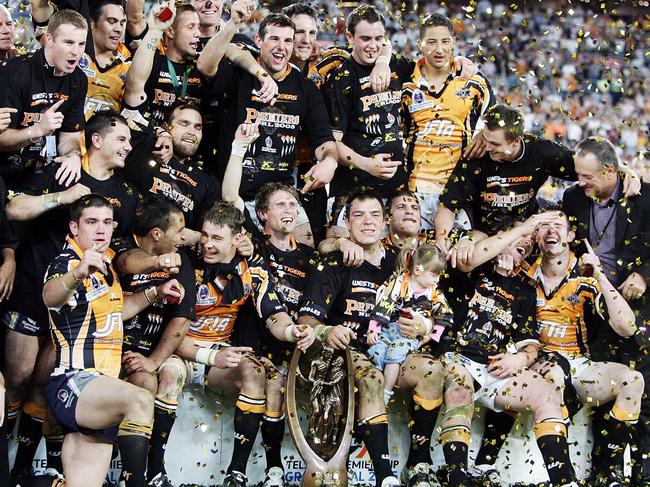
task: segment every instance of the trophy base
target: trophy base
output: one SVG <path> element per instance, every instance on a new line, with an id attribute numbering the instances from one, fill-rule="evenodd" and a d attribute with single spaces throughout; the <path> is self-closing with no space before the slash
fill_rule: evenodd
<path id="1" fill-rule="evenodd" d="M 347 487 L 348 483 L 348 474 L 346 470 L 329 470 L 326 468 L 330 465 L 324 464 L 320 470 L 317 466 L 307 466 L 303 476 L 302 487 Z"/>

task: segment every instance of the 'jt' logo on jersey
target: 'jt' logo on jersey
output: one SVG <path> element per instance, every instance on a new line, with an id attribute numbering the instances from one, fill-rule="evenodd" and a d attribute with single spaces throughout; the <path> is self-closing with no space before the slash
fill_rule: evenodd
<path id="1" fill-rule="evenodd" d="M 106 319 L 102 328 L 97 330 L 92 335 L 96 338 L 100 338 L 110 336 L 113 334 L 116 329 L 121 333 L 123 330 L 122 314 L 120 312 L 116 313 L 111 313 L 107 314 Z"/>
<path id="2" fill-rule="evenodd" d="M 448 120 L 442 120 L 436 119 L 427 121 L 424 127 L 421 131 L 417 133 L 417 138 L 423 138 L 427 136 L 432 133 L 437 137 L 449 137 L 453 135 L 455 127 L 454 123 Z"/>

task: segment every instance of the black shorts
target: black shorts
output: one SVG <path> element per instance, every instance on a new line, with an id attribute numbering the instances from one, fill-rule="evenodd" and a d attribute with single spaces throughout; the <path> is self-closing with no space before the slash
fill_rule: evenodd
<path id="1" fill-rule="evenodd" d="M 113 442 L 117 437 L 119 424 L 107 428 L 96 430 L 83 427 L 77 424 L 76 419 L 76 408 L 79 397 L 84 388 L 93 380 L 101 376 L 100 372 L 83 370 L 81 371 L 72 371 L 57 375 L 52 375 L 46 386 L 46 394 L 47 404 L 53 416 L 62 427 L 66 433 L 76 432 Z"/>
<path id="2" fill-rule="evenodd" d="M 50 333 L 49 322 L 48 320 L 41 322 L 41 320 L 36 320 L 22 313 L 15 311 L 8 311 L 3 313 L 1 319 L 4 325 L 11 330 L 24 335 L 33 336 L 45 336 Z"/>

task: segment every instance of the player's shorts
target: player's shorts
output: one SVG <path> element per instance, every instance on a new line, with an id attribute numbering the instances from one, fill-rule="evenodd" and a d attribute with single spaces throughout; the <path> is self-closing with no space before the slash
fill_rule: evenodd
<path id="1" fill-rule="evenodd" d="M 245 201 L 245 207 L 248 211 L 249 214 L 252 221 L 258 228 L 262 229 L 263 226 L 259 220 L 257 214 L 255 210 L 255 201 Z M 309 224 L 309 219 L 303 207 L 299 203 L 297 207 L 297 212 L 296 227 L 299 227 L 300 225 Z"/>
<path id="2" fill-rule="evenodd" d="M 585 357 L 579 357 L 575 358 L 565 357 L 568 361 L 571 373 L 571 381 L 574 386 L 578 383 L 580 378 L 581 374 L 591 366 L 592 362 L 589 358 Z"/>
<path id="3" fill-rule="evenodd" d="M 72 371 L 51 376 L 47 384 L 45 389 L 48 407 L 56 420 L 66 432 L 78 432 L 90 436 L 110 441 L 114 441 L 117 437 L 119 424 L 103 429 L 95 430 L 83 427 L 77 424 L 76 419 L 76 409 L 78 400 L 83 389 L 93 380 L 101 376 L 100 372 L 83 370 L 81 371 Z"/>
<path id="4" fill-rule="evenodd" d="M 24 335 L 33 336 L 45 336 L 49 334 L 50 330 L 48 321 L 41 323 L 21 313 L 14 311 L 8 311 L 3 313 L 1 318 L 0 318 L 6 327 L 11 330 Z"/>
<path id="5" fill-rule="evenodd" d="M 487 364 L 481 364 L 470 359 L 460 354 L 452 352 L 447 352 L 444 356 L 444 363 L 457 363 L 464 366 L 478 385 L 478 389 L 475 385 L 474 401 L 496 412 L 501 412 L 505 408 L 500 408 L 495 405 L 495 400 L 497 396 L 503 388 L 508 382 L 510 378 L 497 378 L 488 373 Z"/>
<path id="6" fill-rule="evenodd" d="M 370 347 L 367 353 L 380 370 L 383 370 L 386 364 L 399 364 L 403 363 L 410 352 L 417 350 L 419 343 L 418 339 L 405 338 L 400 334 L 398 323 L 390 323 L 382 329 L 378 342 Z"/>
<path id="7" fill-rule="evenodd" d="M 441 192 L 418 192 L 414 192 L 418 200 L 420 206 L 421 222 L 421 230 L 427 230 L 434 229 L 434 224 L 435 216 L 439 206 L 440 196 Z M 456 215 L 455 226 L 469 231 L 472 227 L 468 216 L 465 210 L 461 209 Z"/>

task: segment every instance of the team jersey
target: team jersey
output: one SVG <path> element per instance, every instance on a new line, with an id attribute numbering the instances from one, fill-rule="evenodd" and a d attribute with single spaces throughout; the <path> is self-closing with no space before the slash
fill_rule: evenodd
<path id="1" fill-rule="evenodd" d="M 340 67 L 350 56 L 350 49 L 340 48 L 336 46 L 333 46 L 326 49 L 322 49 L 318 54 L 318 58 L 314 62 L 310 63 L 307 76 L 318 88 L 322 88 L 330 74 Z"/>
<path id="2" fill-rule="evenodd" d="M 418 246 L 423 245 L 429 243 L 435 243 L 435 232 L 432 228 L 428 230 L 424 230 L 419 233 L 416 238 Z M 396 236 L 389 233 L 382 239 L 382 243 L 385 247 L 390 249 L 397 254 L 402 248 L 397 241 Z"/>
<path id="3" fill-rule="evenodd" d="M 137 187 L 142 194 L 152 193 L 160 195 L 173 202 L 183 211 L 187 228 L 200 231 L 203 216 L 221 197 L 221 185 L 214 177 L 199 169 L 190 162 L 180 162 L 173 156 L 167 164 L 158 164 L 150 158 L 156 139 L 151 132 L 135 132 L 136 140 L 133 144 L 133 149 L 126 160 L 125 177 Z"/>
<path id="4" fill-rule="evenodd" d="M 371 315 L 371 319 L 385 325 L 399 321 L 400 311 L 409 307 L 415 313 L 434 320 L 434 326 L 447 328 L 451 327 L 453 322 L 453 314 L 443 293 L 432 287 L 425 290 L 421 293 L 416 293 L 409 284 L 411 277 L 409 273 L 401 273 L 394 276 L 377 291 L 376 305 Z"/>
<path id="5" fill-rule="evenodd" d="M 124 323 L 124 349 L 140 353 L 145 356 L 149 356 L 158 343 L 168 323 L 175 318 L 195 319 L 196 285 L 194 269 L 190 260 L 182 248 L 180 252 L 181 260 L 180 272 L 173 275 L 164 271 L 156 271 L 139 274 L 120 274 L 120 282 L 125 296 L 142 292 L 152 286 L 158 286 L 172 279 L 177 279 L 185 292 L 183 300 L 176 304 L 162 302 L 151 305 Z M 131 234 L 113 242 L 116 258 L 132 249 L 138 248 L 136 237 Z"/>
<path id="6" fill-rule="evenodd" d="M 453 211 L 464 209 L 469 213 L 474 228 L 491 236 L 514 218 L 527 218 L 539 210 L 535 195 L 550 175 L 565 180 L 576 180 L 572 151 L 561 145 L 526 133 L 522 139 L 522 153 L 516 160 L 509 162 L 492 160 L 488 154 L 478 159 L 458 162 L 440 199 L 441 204 Z"/>
<path id="7" fill-rule="evenodd" d="M 318 253 L 312 248 L 307 245 L 297 242 L 291 237 L 292 248 L 287 251 L 282 250 L 273 245 L 267 235 L 263 233 L 247 218 L 246 229 L 252 232 L 255 248 L 261 254 L 268 266 L 271 274 L 271 279 L 278 296 L 295 323 L 298 317 L 300 301 L 309 279 L 317 275 L 315 270 L 319 259 Z M 257 353 L 269 358 L 278 365 L 288 362 L 294 347 L 293 343 L 279 340 L 271 334 L 264 322 L 257 317 L 256 313 L 243 309 L 242 319 L 253 320 L 259 325 L 242 336 L 242 345 L 248 345 L 254 347 Z"/>
<path id="8" fill-rule="evenodd" d="M 429 86 L 421 71 L 427 62 L 422 57 L 417 63 L 411 78 L 404 86 L 402 98 L 405 133 L 405 141 L 407 145 L 407 161 L 410 172 L 409 187 L 410 191 L 429 192 L 433 190 L 439 194 L 444 187 L 456 164 L 471 140 L 478 121 L 488 108 L 496 103 L 489 84 L 480 72 L 466 80 L 455 74 L 456 68 L 452 58 L 452 71 L 441 89 L 437 92 Z"/>
<path id="9" fill-rule="evenodd" d="M 259 83 L 257 78 L 226 61 L 221 63 L 213 88 L 213 94 L 223 94 L 224 102 L 221 106 L 223 115 L 222 124 L 228 122 L 228 128 L 222 125 L 221 140 L 224 149 L 218 153 L 220 166 L 226 166 L 230 153 L 230 148 L 237 126 L 243 122 L 250 123 L 260 121 L 258 138 L 248 148 L 243 161 L 243 170 L 240 188 L 240 196 L 246 201 L 253 201 L 259 189 L 267 182 L 279 182 L 295 187 L 294 174 L 294 166 L 297 156 L 297 147 L 301 134 L 306 137 L 311 148 L 315 149 L 326 142 L 334 140 L 327 118 L 324 100 L 314 84 L 304 78 L 297 68 L 289 65 L 277 80 L 278 94 L 274 105 L 263 105 L 252 92 Z"/>
<path id="10" fill-rule="evenodd" d="M 97 271 L 79 283 L 75 291 L 66 304 L 59 308 L 49 308 L 49 318 L 56 355 L 54 375 L 74 370 L 94 370 L 111 377 L 118 377 L 120 371 L 123 336 L 122 314 L 124 301 L 121 287 L 115 271 L 110 263 L 107 265 L 108 275 Z M 62 253 L 54 259 L 48 268 L 45 277 L 45 282 L 62 276 L 79 265 L 84 253 L 72 239 L 68 239 Z M 113 253 L 110 249 L 105 253 L 109 258 L 113 258 Z"/>
<path id="11" fill-rule="evenodd" d="M 388 89 L 380 93 L 374 93 L 369 82 L 373 66 L 365 66 L 358 63 L 351 57 L 330 74 L 323 89 L 332 127 L 343 134 L 341 142 L 362 156 L 368 157 L 380 153 L 390 153 L 392 160 L 402 162 L 395 174 L 390 180 L 384 180 L 373 176 L 362 170 L 339 165 L 331 182 L 330 196 L 344 196 L 360 186 L 372 187 L 383 197 L 387 197 L 397 188 L 406 184 L 408 178 L 404 156 L 400 114 L 402 86 L 409 78 L 412 68 L 409 62 L 400 55 L 394 55 L 390 60 L 391 79 Z"/>
<path id="12" fill-rule="evenodd" d="M 356 338 L 350 342 L 350 347 L 366 352 L 368 346 L 366 339 L 368 326 L 376 301 L 377 291 L 390 276 L 394 269 L 395 263 L 395 256 L 392 252 L 381 249 L 384 254 L 380 266 L 376 266 L 364 260 L 360 267 L 348 267 L 343 264 L 342 253 L 337 251 L 326 256 L 317 268 L 318 279 L 310 279 L 303 295 L 300 311 L 300 315 L 309 315 L 328 325 L 342 325 L 351 329 L 356 333 Z"/>
<path id="13" fill-rule="evenodd" d="M 535 313 L 535 287 L 523 270 L 512 276 L 504 276 L 495 271 L 490 264 L 486 264 L 475 278 L 461 277 L 454 281 L 454 285 L 462 287 L 461 279 L 469 283 L 468 291 L 454 311 L 457 319 L 456 335 L 452 340 L 452 346 L 455 351 L 478 363 L 487 364 L 489 356 L 507 352 L 508 344 L 513 344 L 518 351 L 526 345 L 539 343 Z"/>
<path id="14" fill-rule="evenodd" d="M 536 281 L 537 287 L 536 313 L 542 350 L 556 352 L 571 358 L 589 356 L 588 341 L 588 333 L 591 328 L 596 326 L 599 320 L 606 323 L 609 319 L 607 309 L 598 281 L 592 277 L 585 277 L 580 275 L 578 261 L 575 255 L 571 252 L 567 273 L 558 287 L 547 296 L 543 285 L 544 279 L 541 268 L 541 258 L 529 268 L 529 275 Z"/>
<path id="15" fill-rule="evenodd" d="M 0 70 L 0 106 L 16 108 L 17 112 L 11 114 L 10 129 L 23 129 L 37 124 L 43 112 L 60 100 L 66 100 L 57 110 L 65 116 L 61 128 L 48 138 L 42 136 L 19 151 L 3 153 L 0 157 L 0 171 L 10 189 L 15 189 L 42 172 L 44 166 L 52 163 L 54 157 L 58 155 L 55 150 L 60 132 L 79 132 L 83 130 L 85 121 L 83 111 L 85 95 L 87 91 L 87 78 L 78 66 L 70 75 L 54 76 L 53 67 L 46 62 L 43 48 L 38 51 L 11 59 Z"/>
<path id="16" fill-rule="evenodd" d="M 247 260 L 236 255 L 234 260 L 227 264 L 208 265 L 205 269 L 197 271 L 196 321 L 191 324 L 187 336 L 199 341 L 213 343 L 229 341 L 240 310 L 248 299 L 252 300 L 259 316 L 265 321 L 274 314 L 286 311 L 273 286 L 268 268 L 260 255 L 255 255 Z"/>
<path id="17" fill-rule="evenodd" d="M 41 293 L 44 273 L 48 265 L 61 251 L 69 231 L 70 212 L 68 206 L 60 206 L 46 212 L 29 224 L 29 232 L 23 238 L 16 254 L 17 267 L 22 270 L 16 274 L 13 293 L 9 303 L 10 309 L 30 317 L 43 324 L 47 323 L 47 316 Z M 78 183 L 87 186 L 92 193 L 100 194 L 109 200 L 114 207 L 113 218 L 117 225 L 112 235 L 118 237 L 130 231 L 132 226 L 135 212 L 139 199 L 139 194 L 133 186 L 125 181 L 121 175 L 115 174 L 106 180 L 98 180 L 90 175 L 86 155 L 82 161 L 83 169 Z M 19 194 L 38 196 L 60 192 L 66 189 L 54 178 L 58 167 L 48 166 L 41 174 L 23 187 L 10 195 L 10 199 Z"/>
<path id="18" fill-rule="evenodd" d="M 195 60 L 189 60 L 181 63 L 172 61 L 166 56 L 162 43 L 154 55 L 152 69 L 144 88 L 146 99 L 142 104 L 136 107 L 125 107 L 129 110 L 137 110 L 147 121 L 161 124 L 164 120 L 166 114 L 178 98 L 183 98 L 191 100 L 200 105 L 202 99 L 207 93 L 203 85 L 203 79 L 196 66 Z"/>
<path id="19" fill-rule="evenodd" d="M 116 49 L 113 61 L 107 66 L 103 68 L 99 66 L 92 55 L 85 52 L 79 62 L 79 66 L 88 78 L 88 90 L 86 96 L 84 110 L 86 121 L 95 113 L 104 110 L 113 110 L 119 114 L 125 87 L 125 78 L 131 64 L 131 53 L 124 43 L 120 43 Z"/>

